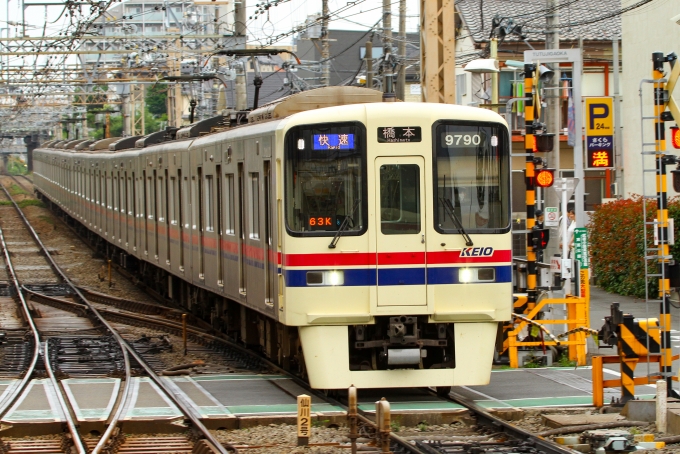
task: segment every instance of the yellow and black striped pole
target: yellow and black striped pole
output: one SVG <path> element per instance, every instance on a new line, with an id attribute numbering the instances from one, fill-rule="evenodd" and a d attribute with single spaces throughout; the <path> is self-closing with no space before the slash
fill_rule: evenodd
<path id="1" fill-rule="evenodd" d="M 673 396 L 672 379 L 671 321 L 670 307 L 670 250 L 668 242 L 668 216 L 667 203 L 665 150 L 666 152 L 665 127 L 661 116 L 665 109 L 665 98 L 664 93 L 666 89 L 664 82 L 655 82 L 654 87 L 654 123 L 656 174 L 657 205 L 658 256 L 659 289 L 660 307 L 660 321 L 661 359 L 660 365 L 661 373 L 667 384 L 668 395 Z M 662 52 L 656 52 L 652 54 L 653 66 L 653 72 L 652 76 L 655 81 L 663 78 L 663 68 L 666 60 Z"/>
<path id="2" fill-rule="evenodd" d="M 619 339 L 618 346 L 621 370 L 621 403 L 623 404 L 635 398 L 635 368 L 640 358 L 652 354 L 657 354 L 660 350 L 659 346 L 658 323 L 657 319 L 635 319 L 631 314 L 623 314 L 623 319 L 619 326 L 617 335 Z"/>
<path id="3" fill-rule="evenodd" d="M 526 195 L 526 229 L 529 233 L 527 235 L 527 311 L 531 311 L 535 307 L 537 296 L 537 276 L 536 253 L 533 243 L 531 233 L 535 223 L 535 167 L 533 154 L 535 145 L 534 130 L 534 115 L 535 109 L 534 102 L 536 89 L 533 77 L 537 66 L 533 64 L 524 64 L 524 71 L 525 76 L 524 83 L 525 96 L 529 98 L 525 103 L 525 144 L 526 162 L 525 173 Z"/>

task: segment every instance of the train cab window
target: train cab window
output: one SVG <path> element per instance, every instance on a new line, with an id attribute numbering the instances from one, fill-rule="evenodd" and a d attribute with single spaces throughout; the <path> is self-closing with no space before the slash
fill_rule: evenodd
<path id="1" fill-rule="evenodd" d="M 420 169 L 418 165 L 407 164 L 405 165 L 381 165 L 380 170 L 380 200 L 381 230 L 383 234 L 416 234 L 421 232 L 420 182 Z"/>
<path id="2" fill-rule="evenodd" d="M 434 195 L 435 228 L 438 232 L 455 234 L 460 233 L 459 224 L 469 233 L 504 233 L 509 230 L 511 209 L 510 200 L 510 172 L 509 141 L 507 128 L 501 124 L 457 121 L 436 123 L 434 127 L 435 144 L 434 149 L 435 182 Z"/>
<path id="3" fill-rule="evenodd" d="M 286 225 L 289 233 L 295 236 L 334 236 L 342 225 L 344 235 L 360 235 L 366 231 L 367 206 L 366 189 L 366 152 L 365 127 L 358 123 L 329 123 L 301 126 L 291 129 L 287 134 L 285 144 L 285 168 L 284 172 Z"/>

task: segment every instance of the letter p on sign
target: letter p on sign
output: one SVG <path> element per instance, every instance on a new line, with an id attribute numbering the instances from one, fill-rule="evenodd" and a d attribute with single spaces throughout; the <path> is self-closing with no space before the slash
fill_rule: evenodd
<path id="1" fill-rule="evenodd" d="M 599 97 L 595 98 L 586 98 L 586 135 L 591 136 L 609 136 L 613 135 L 613 106 L 611 97 Z"/>

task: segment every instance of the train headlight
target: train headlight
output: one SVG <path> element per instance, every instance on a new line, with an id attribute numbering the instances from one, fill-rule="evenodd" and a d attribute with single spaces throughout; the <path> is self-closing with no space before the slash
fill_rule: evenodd
<path id="1" fill-rule="evenodd" d="M 311 271 L 307 272 L 306 281 L 308 286 L 340 286 L 344 285 L 344 271 L 340 270 L 328 270 L 326 271 Z"/>
<path id="2" fill-rule="evenodd" d="M 327 283 L 326 285 L 336 286 L 344 284 L 344 271 L 326 271 L 325 274 L 324 279 Z"/>
<path id="3" fill-rule="evenodd" d="M 459 281 L 462 283 L 468 283 L 472 281 L 473 273 L 472 269 L 466 268 L 462 268 L 460 269 L 459 270 Z"/>
<path id="4" fill-rule="evenodd" d="M 476 268 L 459 268 L 459 274 L 458 279 L 460 283 L 490 283 L 496 281 L 496 275 L 495 268 L 491 267 L 486 267 L 480 268 L 474 267 Z"/>

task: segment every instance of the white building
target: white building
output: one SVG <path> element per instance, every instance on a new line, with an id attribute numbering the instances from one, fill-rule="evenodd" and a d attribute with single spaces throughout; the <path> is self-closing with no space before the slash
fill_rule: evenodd
<path id="1" fill-rule="evenodd" d="M 632 194 L 642 194 L 641 122 L 639 90 L 641 79 L 652 79 L 652 52 L 661 52 L 666 55 L 672 52 L 680 55 L 680 25 L 669 19 L 680 14 L 680 3 L 675 0 L 658 0 L 626 13 L 622 17 L 623 66 L 622 85 L 623 100 L 622 105 L 622 113 L 624 129 L 624 196 L 628 197 Z M 652 86 L 645 83 L 644 100 L 645 115 L 653 115 Z M 647 195 L 655 193 L 654 173 L 649 173 L 645 183 Z M 646 142 L 653 142 L 654 137 L 652 122 L 646 121 L 644 135 Z M 634 4 L 638 0 L 622 0 L 622 8 Z M 668 138 L 668 128 L 676 123 L 680 123 L 680 118 L 674 122 L 666 122 L 666 137 Z M 667 141 L 667 148 L 673 154 L 678 154 Z M 675 195 L 669 178 L 669 195 Z M 675 98 L 680 100 L 680 90 L 675 89 Z M 668 167 L 668 172 L 675 167 Z"/>

